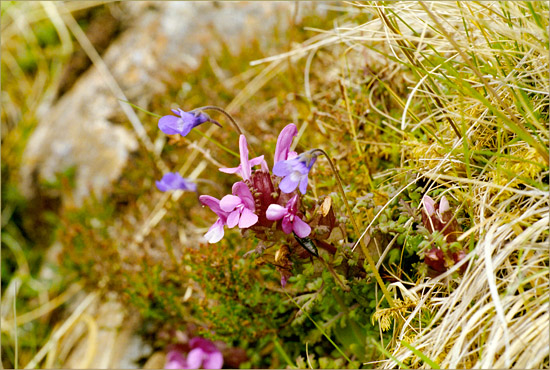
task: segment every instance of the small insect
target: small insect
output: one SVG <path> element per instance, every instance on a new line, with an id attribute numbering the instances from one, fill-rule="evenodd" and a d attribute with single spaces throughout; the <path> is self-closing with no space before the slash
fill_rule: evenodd
<path id="1" fill-rule="evenodd" d="M 319 257 L 318 250 L 316 246 L 311 239 L 307 237 L 303 238 L 298 237 L 295 233 L 293 233 L 295 238 L 301 246 L 314 256 Z"/>

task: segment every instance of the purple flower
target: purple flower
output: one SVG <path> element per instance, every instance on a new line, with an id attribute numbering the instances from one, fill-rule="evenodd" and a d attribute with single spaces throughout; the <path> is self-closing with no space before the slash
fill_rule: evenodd
<path id="1" fill-rule="evenodd" d="M 447 198 L 443 195 L 436 210 L 435 202 L 429 195 L 424 195 L 422 199 L 422 203 L 428 216 L 431 217 L 435 214 L 440 221 L 443 222 L 442 215 L 446 212 L 450 210 L 450 207 Z"/>
<path id="2" fill-rule="evenodd" d="M 233 185 L 232 191 L 233 195 L 225 195 L 220 201 L 220 208 L 224 211 L 229 213 L 226 224 L 230 229 L 238 224 L 238 228 L 247 228 L 257 223 L 259 217 L 254 213 L 255 209 L 254 199 L 247 185 L 243 182 L 238 182 Z"/>
<path id="3" fill-rule="evenodd" d="M 210 243 L 216 243 L 222 239 L 224 235 L 224 225 L 226 225 L 229 214 L 220 208 L 220 200 L 211 196 L 207 195 L 201 195 L 199 198 L 200 203 L 205 206 L 208 206 L 212 211 L 218 215 L 218 218 L 214 224 L 210 228 L 204 236 L 206 240 Z"/>
<path id="4" fill-rule="evenodd" d="M 305 194 L 307 190 L 308 180 L 308 175 L 317 158 L 317 155 L 310 152 L 305 152 L 294 158 L 286 160 L 282 160 L 276 163 L 273 168 L 273 173 L 278 176 L 283 177 L 283 180 L 280 182 L 279 187 L 284 193 L 292 193 L 298 186 L 301 193 Z"/>
<path id="5" fill-rule="evenodd" d="M 186 360 L 184 356 L 177 350 L 172 350 L 167 353 L 164 368 L 167 369 L 188 369 Z"/>
<path id="6" fill-rule="evenodd" d="M 173 173 L 169 172 L 164 175 L 160 181 L 156 181 L 156 185 L 159 190 L 164 192 L 170 190 L 179 190 L 196 191 L 196 184 L 189 180 L 184 178 L 178 173 Z"/>
<path id="7" fill-rule="evenodd" d="M 283 128 L 278 137 L 274 157 L 274 164 L 278 163 L 277 162 L 289 159 L 289 155 L 292 158 L 296 157 L 296 152 L 290 152 L 290 147 L 292 143 L 293 138 L 297 135 L 297 127 L 293 124 L 289 124 Z"/>
<path id="8" fill-rule="evenodd" d="M 237 167 L 233 168 L 220 168 L 219 170 L 222 172 L 231 174 L 236 173 L 240 175 L 244 180 L 250 180 L 252 169 L 251 171 L 252 166 L 261 165 L 263 170 L 267 172 L 268 171 L 267 164 L 264 159 L 264 155 L 248 160 L 249 153 L 246 139 L 244 135 L 240 135 L 239 140 L 239 148 L 241 164 Z"/>
<path id="9" fill-rule="evenodd" d="M 159 119 L 158 126 L 161 131 L 166 134 L 169 135 L 179 134 L 185 137 L 191 130 L 191 129 L 199 125 L 208 121 L 215 123 L 217 123 L 210 119 L 206 114 L 199 112 L 186 112 L 178 108 L 171 111 L 177 116 L 171 115 L 164 116 Z"/>
<path id="10" fill-rule="evenodd" d="M 266 217 L 270 220 L 278 220 L 282 219 L 282 228 L 285 233 L 289 234 L 294 231 L 294 232 L 298 237 L 303 238 L 307 236 L 311 233 L 311 227 L 297 216 L 297 200 L 298 196 L 296 193 L 287 203 L 285 208 L 277 204 L 271 204 L 266 211 Z"/>
<path id="11" fill-rule="evenodd" d="M 198 369 L 202 368 L 207 369 L 221 369 L 223 365 L 223 355 L 211 341 L 198 337 L 194 337 L 189 343 L 191 349 L 185 358 L 178 350 L 173 350 L 168 353 L 166 357 L 165 369 Z"/>

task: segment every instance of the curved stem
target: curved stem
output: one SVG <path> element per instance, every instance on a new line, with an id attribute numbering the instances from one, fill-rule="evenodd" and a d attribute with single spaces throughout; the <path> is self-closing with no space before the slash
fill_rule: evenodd
<path id="1" fill-rule="evenodd" d="M 350 292 L 350 288 L 344 284 L 340 278 L 330 264 L 326 261 L 320 256 L 319 257 L 319 258 L 329 271 L 335 280 L 337 284 L 341 287 L 343 291 L 348 292 Z"/>
<path id="2" fill-rule="evenodd" d="M 240 135 L 244 135 L 244 132 L 240 126 L 235 120 L 227 111 L 222 108 L 215 106 L 204 106 L 202 107 L 196 108 L 190 111 L 191 112 L 207 110 L 213 110 L 221 113 L 225 115 L 230 121 L 235 129 L 239 134 Z M 250 153 L 254 156 L 256 156 L 255 152 L 253 148 L 250 148 Z"/>
<path id="3" fill-rule="evenodd" d="M 355 232 L 358 235 L 362 234 L 359 231 L 357 224 L 351 210 L 347 197 L 343 188 L 342 181 L 339 175 L 339 173 L 334 164 L 329 156 L 324 150 L 320 149 L 315 149 L 311 151 L 312 154 L 316 152 L 320 153 L 326 157 L 332 170 L 336 177 L 339 190 L 342 195 L 346 209 L 350 219 Z M 361 248 L 370 267 L 384 295 L 390 306 L 390 307 L 394 307 L 394 303 L 392 298 L 384 283 L 368 250 L 363 238 L 361 238 L 360 241 Z"/>
<path id="4" fill-rule="evenodd" d="M 189 112 L 201 111 L 206 110 L 214 110 L 219 112 L 225 115 L 230 121 L 236 130 L 240 135 L 244 135 L 243 131 L 239 125 L 229 113 L 222 108 L 215 106 L 205 106 L 197 108 L 196 108 Z"/>

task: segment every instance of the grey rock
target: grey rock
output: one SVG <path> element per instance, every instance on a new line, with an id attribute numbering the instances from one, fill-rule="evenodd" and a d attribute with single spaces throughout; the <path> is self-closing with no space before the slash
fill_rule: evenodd
<path id="1" fill-rule="evenodd" d="M 213 32 L 224 38 L 231 47 L 236 47 L 246 40 L 261 34 L 267 39 L 270 27 L 278 19 L 277 14 L 295 11 L 295 3 L 285 2 L 244 2 L 240 3 L 194 2 L 122 2 L 121 6 L 129 23 L 128 29 L 111 44 L 103 56 L 106 66 L 128 99 L 139 106 L 146 106 L 153 95 L 165 91 L 162 82 L 163 72 L 184 65 L 197 68 L 200 55 L 206 52 L 215 53 L 217 43 L 211 43 Z M 77 205 L 93 192 L 100 197 L 121 174 L 131 152 L 139 149 L 139 131 L 132 131 L 113 122 L 113 118 L 123 114 L 118 97 L 113 94 L 100 70 L 95 65 L 81 76 L 71 90 L 52 106 L 43 110 L 37 126 L 28 142 L 23 157 L 21 169 L 22 192 L 31 197 L 36 189 L 36 178 L 52 181 L 58 173 L 70 167 L 76 167 L 76 182 L 72 202 Z M 151 139 L 141 136 L 142 150 L 151 149 Z"/>

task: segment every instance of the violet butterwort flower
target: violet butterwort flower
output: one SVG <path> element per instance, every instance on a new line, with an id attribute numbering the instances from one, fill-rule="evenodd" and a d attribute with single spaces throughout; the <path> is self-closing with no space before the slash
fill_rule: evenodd
<path id="1" fill-rule="evenodd" d="M 244 135 L 240 135 L 239 140 L 239 147 L 240 159 L 241 163 L 238 167 L 232 168 L 220 168 L 219 170 L 222 172 L 232 174 L 236 173 L 241 176 L 245 180 L 250 180 L 251 174 L 252 172 L 251 167 L 257 165 L 261 165 L 264 171 L 268 172 L 268 168 L 263 155 L 257 157 L 250 160 L 248 159 L 249 155 L 246 138 Z"/>
<path id="2" fill-rule="evenodd" d="M 216 243 L 222 239 L 224 235 L 224 227 L 226 224 L 229 213 L 224 211 L 220 208 L 220 200 L 211 196 L 207 195 L 201 195 L 199 198 L 200 203 L 205 206 L 208 206 L 212 211 L 218 215 L 218 218 L 214 224 L 210 227 L 208 231 L 204 236 L 206 240 L 210 243 Z"/>
<path id="3" fill-rule="evenodd" d="M 195 337 L 189 342 L 191 350 L 188 352 L 186 359 L 178 350 L 173 350 L 167 353 L 165 367 L 167 369 L 221 369 L 223 365 L 223 355 L 211 341 L 199 337 Z"/>
<path id="4" fill-rule="evenodd" d="M 270 220 L 278 220 L 282 219 L 282 229 L 287 234 L 294 232 L 298 237 L 303 238 L 307 236 L 311 233 L 311 227 L 297 216 L 297 200 L 298 196 L 296 193 L 287 203 L 285 208 L 277 204 L 271 204 L 266 211 L 266 217 Z"/>
<path id="5" fill-rule="evenodd" d="M 160 191 L 179 190 L 196 191 L 196 184 L 189 180 L 184 178 L 178 173 L 173 173 L 169 172 L 164 175 L 160 181 L 155 182 L 157 187 Z"/>
<path id="6" fill-rule="evenodd" d="M 289 124 L 283 128 L 278 137 L 274 157 L 274 164 L 280 161 L 286 160 L 297 156 L 297 152 L 291 152 L 290 149 L 292 142 L 293 138 L 297 135 L 297 127 L 293 124 Z"/>
<path id="7" fill-rule="evenodd" d="M 258 221 L 258 217 L 255 213 L 255 203 L 252 194 L 247 185 L 243 182 L 238 182 L 233 185 L 232 190 L 233 195 L 225 195 L 220 201 L 220 208 L 224 211 L 229 213 L 226 224 L 230 229 L 238 224 L 238 228 L 247 228 L 257 223 Z"/>
<path id="8" fill-rule="evenodd" d="M 283 177 L 283 180 L 280 182 L 279 187 L 283 193 L 292 193 L 298 186 L 301 193 L 305 194 L 307 190 L 308 180 L 308 175 L 317 158 L 317 154 L 311 154 L 311 150 L 310 152 L 305 152 L 294 158 L 286 160 L 282 160 L 276 163 L 273 168 L 273 173 L 278 176 Z"/>
<path id="9" fill-rule="evenodd" d="M 158 124 L 159 129 L 164 133 L 168 135 L 181 134 L 179 135 L 185 136 L 195 127 L 208 121 L 210 122 L 217 123 L 209 118 L 209 116 L 201 112 L 186 112 L 178 108 L 171 111 L 176 115 L 168 115 L 160 118 Z"/>

